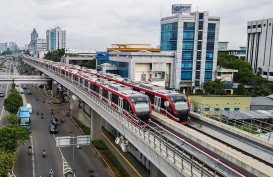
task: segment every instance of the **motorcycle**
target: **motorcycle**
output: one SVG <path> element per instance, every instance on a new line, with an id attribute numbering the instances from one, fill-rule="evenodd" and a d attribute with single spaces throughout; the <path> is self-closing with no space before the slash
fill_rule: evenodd
<path id="1" fill-rule="evenodd" d="M 39 110 L 36 111 L 37 115 L 39 115 Z"/>
<path id="2" fill-rule="evenodd" d="M 43 113 L 41 113 L 41 119 L 43 119 Z"/>
<path id="3" fill-rule="evenodd" d="M 32 153 L 32 147 L 30 146 L 28 146 L 28 154 L 31 155 Z"/>
<path id="4" fill-rule="evenodd" d="M 53 177 L 54 173 L 52 169 L 50 169 L 49 173 L 49 177 Z"/>
<path id="5" fill-rule="evenodd" d="M 43 158 L 47 157 L 46 156 L 46 154 L 44 150 L 42 153 Z"/>

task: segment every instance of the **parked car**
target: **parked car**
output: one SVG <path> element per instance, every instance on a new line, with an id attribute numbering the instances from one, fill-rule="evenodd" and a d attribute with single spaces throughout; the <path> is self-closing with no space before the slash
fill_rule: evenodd
<path id="1" fill-rule="evenodd" d="M 24 94 L 24 91 L 21 87 L 19 90 L 19 93 Z"/>
<path id="2" fill-rule="evenodd" d="M 4 97 L 4 95 L 5 97 L 4 92 L 0 91 L 0 97 Z"/>
<path id="3" fill-rule="evenodd" d="M 57 133 L 58 131 L 58 127 L 50 122 L 49 127 L 49 131 L 52 135 L 52 133 Z"/>
<path id="4" fill-rule="evenodd" d="M 54 117 L 52 117 L 51 122 L 53 124 L 56 126 L 59 126 L 60 124 L 60 120 L 58 118 Z"/>
<path id="5" fill-rule="evenodd" d="M 31 91 L 29 90 L 27 90 L 27 94 L 30 95 L 31 95 Z"/>

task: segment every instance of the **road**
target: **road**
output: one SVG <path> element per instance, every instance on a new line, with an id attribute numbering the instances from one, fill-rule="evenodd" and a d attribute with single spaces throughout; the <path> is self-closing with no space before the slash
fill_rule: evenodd
<path id="1" fill-rule="evenodd" d="M 67 109 L 68 105 L 52 105 L 42 102 L 42 92 L 38 90 L 38 88 L 27 85 L 28 89 L 31 89 L 32 94 L 27 96 L 25 88 L 25 94 L 21 94 L 25 103 L 31 103 L 34 112 L 31 115 L 32 130 L 31 139 L 19 147 L 15 164 L 13 171 L 13 174 L 18 177 L 24 176 L 31 177 L 44 177 L 48 176 L 49 169 L 53 169 L 54 173 L 54 176 L 59 177 L 63 176 L 63 157 L 73 169 L 73 164 L 72 147 L 60 148 L 56 148 L 55 136 L 74 136 L 81 135 L 81 133 L 74 124 L 65 114 L 64 110 Z M 79 177 L 86 176 L 90 176 L 90 170 L 95 170 L 94 176 L 111 176 L 111 174 L 102 161 L 97 155 L 94 149 L 89 146 L 85 146 L 78 148 L 80 149 L 75 148 L 74 169 L 75 175 Z M 54 109 L 54 116 L 58 117 L 61 116 L 65 121 L 60 125 L 58 134 L 50 134 L 48 128 L 51 117 L 51 109 Z M 6 119 L 7 112 L 3 110 L 4 97 L 0 97 L 0 104 L 1 112 L 0 125 L 2 126 L 8 123 Z M 0 84 L 0 90 L 4 92 L 6 96 L 11 87 L 4 84 Z M 31 144 L 33 148 L 33 154 L 29 156 L 27 148 Z M 35 115 L 38 108 L 44 115 L 44 119 L 41 119 L 41 115 Z M 42 148 L 46 148 L 46 158 L 42 158 Z M 8 68 L 0 74 L 9 74 L 11 67 Z M 37 101 L 35 96 L 39 96 L 40 99 Z"/>

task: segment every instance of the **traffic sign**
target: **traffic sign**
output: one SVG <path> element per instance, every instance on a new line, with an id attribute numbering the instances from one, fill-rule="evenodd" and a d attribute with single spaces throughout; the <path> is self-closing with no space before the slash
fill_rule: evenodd
<path id="1" fill-rule="evenodd" d="M 69 147 L 71 144 L 71 136 L 64 136 L 62 137 L 56 137 L 56 146 L 59 147 Z"/>
<path id="2" fill-rule="evenodd" d="M 78 145 L 90 145 L 90 135 L 84 135 L 80 136 L 77 136 L 76 139 L 77 140 L 76 143 Z"/>

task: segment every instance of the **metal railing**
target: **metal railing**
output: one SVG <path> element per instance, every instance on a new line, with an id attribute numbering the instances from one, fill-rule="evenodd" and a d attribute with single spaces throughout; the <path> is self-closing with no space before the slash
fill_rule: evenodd
<path id="1" fill-rule="evenodd" d="M 226 124 L 232 126 L 250 133 L 265 137 L 266 139 L 271 140 L 273 136 L 273 125 L 272 118 L 268 118 L 269 122 L 267 122 L 264 120 L 260 120 L 256 118 L 253 118 L 247 115 L 245 115 L 237 111 L 228 111 L 224 110 L 214 107 L 205 105 L 195 101 L 193 101 L 193 108 L 190 110 L 198 114 L 200 114 L 212 119 L 213 119 Z M 196 109 L 195 105 L 199 105 Z M 248 111 L 247 107 L 245 110 Z M 205 109 L 208 108 L 208 110 Z"/>
<path id="2" fill-rule="evenodd" d="M 172 166 L 180 168 L 180 173 L 185 172 L 193 176 L 210 176 L 225 176 L 218 168 L 202 160 L 188 152 L 181 147 L 176 146 L 174 142 L 166 137 L 162 136 L 162 132 L 157 131 L 155 128 L 150 127 L 144 128 L 139 124 L 128 119 L 129 118 L 117 110 L 107 104 L 84 88 L 77 85 L 73 85 L 73 81 L 65 76 L 63 76 L 50 70 L 45 70 L 49 68 L 38 66 L 35 67 L 40 67 L 43 72 L 49 72 L 54 75 L 58 77 L 63 83 L 68 84 L 72 87 L 76 88 L 86 97 L 110 115 L 115 119 L 134 135 L 140 139 L 151 148 L 153 148 L 155 152 L 168 162 L 172 164 Z M 235 171 L 233 169 L 229 167 L 231 171 Z M 237 176 L 242 176 L 239 172 Z M 152 159 L 149 160 L 152 161 Z"/>

